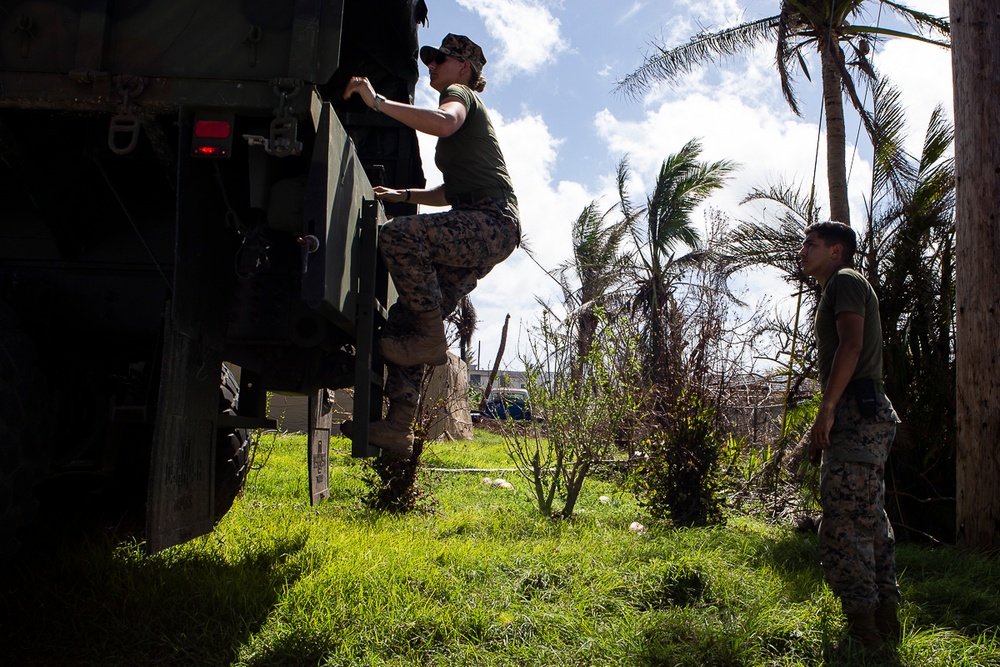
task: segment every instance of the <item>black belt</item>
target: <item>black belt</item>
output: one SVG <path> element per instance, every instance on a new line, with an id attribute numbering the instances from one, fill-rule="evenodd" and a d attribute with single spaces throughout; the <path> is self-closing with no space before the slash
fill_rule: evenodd
<path id="1" fill-rule="evenodd" d="M 849 382 L 847 389 L 845 393 L 856 393 L 860 391 L 863 392 L 867 389 L 866 385 L 870 385 L 873 390 L 879 393 L 885 393 L 884 388 L 884 382 L 880 381 L 876 381 L 869 378 L 858 378 Z"/>
<path id="2" fill-rule="evenodd" d="M 491 189 L 481 189 L 448 195 L 446 198 L 449 204 L 455 205 L 460 204 L 466 205 L 473 204 L 486 199 L 509 199 L 512 194 L 511 190 L 500 188 L 495 188 Z"/>

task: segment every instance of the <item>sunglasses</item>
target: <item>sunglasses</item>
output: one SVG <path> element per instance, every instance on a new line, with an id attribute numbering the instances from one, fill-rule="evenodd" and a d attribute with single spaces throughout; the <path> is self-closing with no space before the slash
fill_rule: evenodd
<path id="1" fill-rule="evenodd" d="M 452 57 L 464 63 L 464 59 L 460 58 L 456 56 L 451 56 L 443 52 L 439 51 L 436 55 L 433 60 L 434 64 L 439 65 L 445 63 L 448 58 Z"/>

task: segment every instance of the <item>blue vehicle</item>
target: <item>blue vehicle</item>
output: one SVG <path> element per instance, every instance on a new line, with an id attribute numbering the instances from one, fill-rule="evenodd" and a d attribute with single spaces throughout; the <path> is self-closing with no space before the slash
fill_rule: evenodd
<path id="1" fill-rule="evenodd" d="M 519 420 L 528 420 L 532 418 L 528 391 L 524 389 L 498 389 L 491 392 L 486 404 L 485 416 L 502 420 L 508 419 Z"/>

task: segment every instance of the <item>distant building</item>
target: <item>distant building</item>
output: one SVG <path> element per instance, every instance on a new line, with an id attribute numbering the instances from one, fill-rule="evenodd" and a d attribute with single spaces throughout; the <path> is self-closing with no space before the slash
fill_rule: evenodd
<path id="1" fill-rule="evenodd" d="M 498 388 L 503 387 L 510 388 L 525 389 L 528 385 L 528 377 L 526 372 L 520 371 L 499 370 L 493 385 Z M 488 382 L 491 370 L 487 369 L 469 369 L 469 387 L 481 390 L 485 389 Z"/>

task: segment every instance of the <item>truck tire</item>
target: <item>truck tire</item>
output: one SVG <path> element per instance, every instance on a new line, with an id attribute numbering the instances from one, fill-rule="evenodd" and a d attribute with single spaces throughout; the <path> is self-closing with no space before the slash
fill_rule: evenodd
<path id="1" fill-rule="evenodd" d="M 0 563 L 7 562 L 16 552 L 19 546 L 18 531 L 29 523 L 38 511 L 39 503 L 34 490 L 47 474 L 49 438 L 52 415 L 47 411 L 48 391 L 45 376 L 37 366 L 34 344 L 20 325 L 14 313 L 4 302 L 0 300 Z"/>
<path id="2" fill-rule="evenodd" d="M 219 429 L 216 447 L 216 464 L 214 516 L 216 523 L 228 512 L 236 498 L 244 488 L 251 460 L 251 454 L 254 442 L 249 429 Z M 223 414 L 235 416 L 238 410 L 239 396 L 239 383 L 228 367 L 223 364 L 220 391 L 220 409 Z"/>

